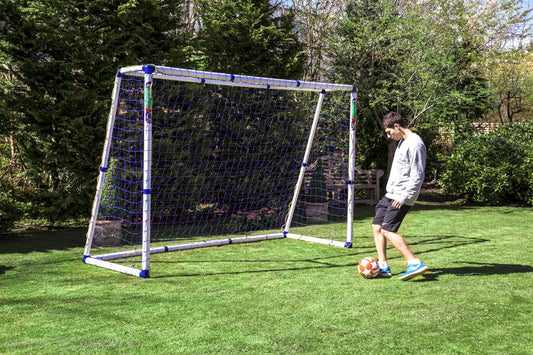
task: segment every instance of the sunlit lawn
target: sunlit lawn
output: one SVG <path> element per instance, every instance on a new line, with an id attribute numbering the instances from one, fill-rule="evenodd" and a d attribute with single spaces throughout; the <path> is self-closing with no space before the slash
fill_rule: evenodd
<path id="1" fill-rule="evenodd" d="M 417 255 L 431 267 L 425 275 L 407 282 L 398 281 L 398 275 L 405 270 L 405 262 L 395 250 L 390 250 L 393 278 L 366 280 L 356 274 L 355 266 L 361 257 L 375 256 L 370 226 L 372 208 L 358 206 L 355 246 L 351 250 L 287 239 L 193 250 L 153 255 L 151 279 L 140 279 L 82 263 L 85 229 L 75 229 L 47 232 L 29 232 L 0 236 L 0 353 L 53 354 L 89 353 L 130 354 L 356 354 L 360 352 L 382 354 L 531 354 L 533 329 L 531 320 L 533 275 L 533 250 L 532 246 L 533 212 L 530 208 L 508 207 L 474 207 L 421 203 L 408 216 L 401 230 Z"/>

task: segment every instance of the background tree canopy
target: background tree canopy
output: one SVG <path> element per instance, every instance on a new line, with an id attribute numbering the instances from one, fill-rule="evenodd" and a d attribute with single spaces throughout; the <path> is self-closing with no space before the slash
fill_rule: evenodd
<path id="1" fill-rule="evenodd" d="M 294 29 L 294 12 L 287 12 L 276 14 L 278 8 L 270 4 L 270 0 L 254 0 L 244 1 L 224 0 L 218 1 L 198 0 L 197 14 L 202 24 L 196 37 L 197 47 L 201 55 L 198 62 L 200 69 L 210 71 L 269 77 L 280 77 L 288 79 L 300 79 L 304 69 L 305 58 L 304 45 L 298 39 Z"/>
<path id="2" fill-rule="evenodd" d="M 454 2 L 433 2 L 415 6 L 411 1 L 367 0 L 356 0 L 347 5 L 345 18 L 338 23 L 331 47 L 334 79 L 358 83 L 358 104 L 364 108 L 359 113 L 358 132 L 362 131 L 375 138 L 358 142 L 358 162 L 364 166 L 375 164 L 384 169 L 387 165 L 387 153 L 381 127 L 381 118 L 389 111 L 401 112 L 408 121 L 410 126 L 421 133 L 431 153 L 435 151 L 432 146 L 432 133 L 441 126 L 459 122 L 467 125 L 488 110 L 488 93 L 480 72 L 472 64 L 476 51 L 476 38 L 470 37 L 468 32 L 460 35 L 465 8 Z M 430 156 L 428 171 L 432 171 L 437 163 L 436 156 Z"/>
<path id="3" fill-rule="evenodd" d="M 485 5 L 465 0 L 435 0 L 417 4 L 406 0 L 329 0 L 317 3 L 301 0 L 270 1 L 266 0 L 164 0 L 32 1 L 6 0 L 0 3 L 0 229 L 12 226 L 16 219 L 27 216 L 52 222 L 88 216 L 92 202 L 115 72 L 119 67 L 145 63 L 242 74 L 298 79 L 309 77 L 358 85 L 358 164 L 366 168 L 386 168 L 389 147 L 380 129 L 381 118 L 387 111 L 397 111 L 407 118 L 411 127 L 422 135 L 429 149 L 428 171 L 435 179 L 452 151 L 449 141 L 458 142 L 471 128 L 472 122 L 481 120 L 498 107 L 511 107 L 500 121 L 505 122 L 526 117 L 532 96 L 525 83 L 533 76 L 529 67 L 516 67 L 532 47 L 515 45 L 512 53 L 508 50 L 511 39 L 530 37 L 529 13 L 520 9 L 519 0 L 504 0 Z M 513 68 L 513 81 L 505 80 L 506 68 Z"/>
<path id="4" fill-rule="evenodd" d="M 3 141 L 3 165 L 10 173 L 1 175 L 5 196 L 0 198 L 3 204 L 0 211 L 7 221 L 23 210 L 33 217 L 44 218 L 52 222 L 87 215 L 93 198 L 96 175 L 102 148 L 111 91 L 116 70 L 123 66 L 146 63 L 182 67 L 198 67 L 211 70 L 233 70 L 250 74 L 298 78 L 304 68 L 300 57 L 302 45 L 292 31 L 291 16 L 274 17 L 274 9 L 267 1 L 217 2 L 218 7 L 198 3 L 199 15 L 206 24 L 199 32 L 203 37 L 196 37 L 196 64 L 192 62 L 194 49 L 190 46 L 193 33 L 188 33 L 183 10 L 189 8 L 184 1 L 156 1 L 152 0 L 126 1 L 105 0 L 88 2 L 47 0 L 43 1 L 4 1 L 0 3 L 0 57 L 2 64 L 2 94 L 0 116 Z M 225 56 L 217 45 L 228 48 Z M 226 18 L 226 24 L 214 20 Z"/>
<path id="5" fill-rule="evenodd" d="M 3 127 L 15 143 L 13 162 L 18 182 L 23 184 L 31 214 L 53 221 L 83 215 L 94 191 L 95 170 L 101 150 L 110 93 L 115 71 L 121 66 L 142 62 L 160 62 L 180 66 L 184 61 L 184 56 L 180 49 L 186 44 L 182 37 L 168 34 L 179 27 L 179 19 L 164 9 L 179 9 L 177 1 L 139 1 L 134 6 L 127 2 L 106 1 L 88 2 L 50 0 L 46 1 L 2 2 L 0 10 L 3 17 L 0 28 L 2 40 L 0 49 L 5 63 L 4 69 L 11 75 L 4 99 L 1 121 L 8 127 Z"/>

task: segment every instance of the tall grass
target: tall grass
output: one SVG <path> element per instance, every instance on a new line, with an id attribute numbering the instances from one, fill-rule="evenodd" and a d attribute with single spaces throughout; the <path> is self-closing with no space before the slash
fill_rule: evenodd
<path id="1" fill-rule="evenodd" d="M 533 226 L 533 210 L 525 208 L 503 207 L 471 207 L 421 203 L 409 213 L 401 230 L 415 252 L 431 269 L 424 275 L 404 283 L 396 277 L 405 270 L 405 261 L 394 249 L 390 249 L 391 279 L 364 280 L 356 272 L 356 264 L 363 256 L 375 256 L 370 225 L 372 209 L 358 206 L 354 249 L 344 249 L 286 239 L 153 255 L 151 279 L 141 279 L 82 264 L 85 229 L 20 233 L 0 236 L 0 354 L 68 354 L 72 353 L 111 354 L 355 354 L 359 352 L 388 354 L 531 354 L 533 328 L 531 320 L 533 274 L 531 233 Z"/>

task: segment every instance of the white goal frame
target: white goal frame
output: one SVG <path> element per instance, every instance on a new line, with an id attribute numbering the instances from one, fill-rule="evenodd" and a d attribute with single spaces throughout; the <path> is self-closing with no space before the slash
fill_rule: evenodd
<path id="1" fill-rule="evenodd" d="M 355 156 L 356 86 L 258 77 L 218 73 L 150 65 L 140 65 L 121 68 L 116 75 L 107 125 L 107 130 L 96 189 L 82 262 L 135 276 L 145 278 L 150 277 L 150 255 L 164 252 L 282 238 L 289 238 L 341 247 L 351 247 L 353 239 L 354 199 L 354 184 Z M 155 79 L 160 79 L 231 86 L 302 91 L 309 91 L 319 93 L 311 128 L 297 181 L 283 231 L 267 234 L 197 242 L 186 244 L 150 247 L 151 221 L 151 188 L 152 144 L 152 83 Z M 118 99 L 122 79 L 131 76 L 144 78 L 144 119 L 142 209 L 142 248 L 136 250 L 118 251 L 100 255 L 92 254 L 93 242 L 106 174 L 110 164 L 109 159 L 115 121 L 119 104 Z M 343 91 L 350 92 L 350 102 L 345 103 L 349 109 L 349 134 L 348 171 L 346 211 L 347 224 L 346 233 L 346 242 L 342 242 L 305 235 L 293 234 L 290 230 L 299 196 L 317 128 L 325 95 L 333 91 Z M 143 263 L 140 269 L 113 262 L 114 259 L 120 259 L 139 255 Z"/>

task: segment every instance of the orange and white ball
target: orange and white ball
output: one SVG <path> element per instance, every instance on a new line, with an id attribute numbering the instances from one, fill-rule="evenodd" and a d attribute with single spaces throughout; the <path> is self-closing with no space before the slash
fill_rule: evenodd
<path id="1" fill-rule="evenodd" d="M 371 257 L 366 257 L 362 259 L 361 259 L 358 265 L 358 270 L 361 276 L 368 279 L 373 278 L 377 276 L 379 272 L 379 265 L 377 261 L 373 258 Z"/>

